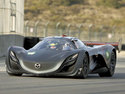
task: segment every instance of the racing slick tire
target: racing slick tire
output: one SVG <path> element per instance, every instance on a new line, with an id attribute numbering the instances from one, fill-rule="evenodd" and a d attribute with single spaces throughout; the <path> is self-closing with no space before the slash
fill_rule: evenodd
<path id="1" fill-rule="evenodd" d="M 111 55 L 110 66 L 107 72 L 103 73 L 99 73 L 99 76 L 102 77 L 112 77 L 114 75 L 116 63 L 116 56 L 114 51 L 112 51 Z"/>

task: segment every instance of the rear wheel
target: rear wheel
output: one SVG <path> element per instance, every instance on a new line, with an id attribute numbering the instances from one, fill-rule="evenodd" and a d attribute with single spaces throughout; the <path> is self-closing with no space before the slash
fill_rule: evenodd
<path id="1" fill-rule="evenodd" d="M 111 59 L 109 68 L 107 72 L 103 73 L 99 73 L 99 76 L 102 77 L 112 77 L 115 71 L 116 61 L 116 56 L 114 52 L 112 51 L 111 55 Z"/>
<path id="2" fill-rule="evenodd" d="M 22 74 L 20 73 L 12 73 L 11 70 L 10 72 L 6 66 L 6 73 L 7 71 L 8 75 L 13 76 L 22 76 Z"/>
<path id="3" fill-rule="evenodd" d="M 83 60 L 82 69 L 80 77 L 85 79 L 88 75 L 89 69 L 89 60 L 87 54 L 85 54 Z"/>

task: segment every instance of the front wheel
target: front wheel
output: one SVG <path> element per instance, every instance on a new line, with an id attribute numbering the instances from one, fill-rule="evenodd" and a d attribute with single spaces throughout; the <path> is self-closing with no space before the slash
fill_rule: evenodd
<path id="1" fill-rule="evenodd" d="M 112 77 L 114 75 L 116 63 L 116 56 L 114 52 L 112 51 L 111 55 L 110 66 L 107 72 L 103 73 L 99 73 L 99 76 L 102 77 Z"/>
<path id="2" fill-rule="evenodd" d="M 82 69 L 80 77 L 85 79 L 86 78 L 87 78 L 89 70 L 89 59 L 86 53 L 83 58 L 83 60 Z"/>

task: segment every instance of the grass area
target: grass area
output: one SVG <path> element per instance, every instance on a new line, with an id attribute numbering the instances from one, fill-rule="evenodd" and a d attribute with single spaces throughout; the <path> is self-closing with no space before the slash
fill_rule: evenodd
<path id="1" fill-rule="evenodd" d="M 34 21 L 38 20 L 54 22 L 70 23 L 74 24 L 75 23 L 81 23 L 101 25 L 115 26 L 124 27 L 125 25 L 125 11 L 124 13 L 125 7 L 125 0 L 25 0 L 25 20 L 30 20 Z M 77 1 L 79 2 L 76 2 Z"/>

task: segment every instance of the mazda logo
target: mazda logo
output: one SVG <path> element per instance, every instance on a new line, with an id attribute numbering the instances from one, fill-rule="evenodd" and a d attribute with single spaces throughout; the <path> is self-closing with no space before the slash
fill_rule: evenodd
<path id="1" fill-rule="evenodd" d="M 41 64 L 37 63 L 33 66 L 37 69 L 40 69 L 41 68 Z"/>

